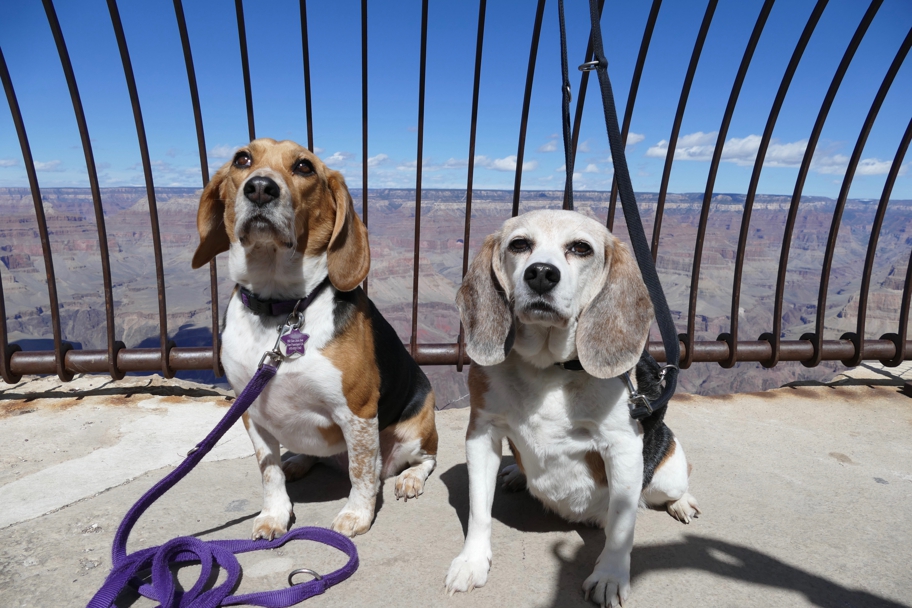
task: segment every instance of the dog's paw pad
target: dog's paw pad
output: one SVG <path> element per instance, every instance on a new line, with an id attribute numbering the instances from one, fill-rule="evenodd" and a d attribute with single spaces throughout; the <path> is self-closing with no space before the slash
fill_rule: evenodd
<path id="1" fill-rule="evenodd" d="M 395 496 L 397 500 L 401 498 L 406 501 L 410 498 L 416 498 L 423 493 L 424 489 L 425 477 L 411 469 L 405 469 L 397 478 L 395 486 Z"/>
<path id="2" fill-rule="evenodd" d="M 468 592 L 475 588 L 485 586 L 491 564 L 491 558 L 483 555 L 469 555 L 460 554 L 452 562 L 445 580 L 447 594 L 452 595 L 457 592 Z"/>
<path id="3" fill-rule="evenodd" d="M 331 525 L 331 529 L 349 537 L 353 537 L 365 533 L 370 529 L 373 516 L 372 512 L 368 510 L 356 510 L 346 507 L 337 515 Z"/>
<path id="4" fill-rule="evenodd" d="M 582 589 L 587 600 L 591 600 L 600 606 L 613 608 L 624 605 L 630 594 L 629 572 L 625 572 L 618 568 L 601 568 L 597 565 L 592 574 L 584 581 Z"/>
<path id="5" fill-rule="evenodd" d="M 681 498 L 676 501 L 666 503 L 666 511 L 674 518 L 688 525 L 692 518 L 696 518 L 702 513 L 695 498 L 686 492 Z"/>
<path id="6" fill-rule="evenodd" d="M 499 476 L 503 490 L 511 492 L 516 492 L 526 490 L 526 477 L 515 463 L 504 467 L 499 474 Z"/>
<path id="7" fill-rule="evenodd" d="M 272 514 L 262 513 L 254 520 L 252 539 L 257 540 L 261 539 L 270 540 L 285 534 L 295 519 L 293 512 L 289 512 L 287 516 L 277 516 Z"/>

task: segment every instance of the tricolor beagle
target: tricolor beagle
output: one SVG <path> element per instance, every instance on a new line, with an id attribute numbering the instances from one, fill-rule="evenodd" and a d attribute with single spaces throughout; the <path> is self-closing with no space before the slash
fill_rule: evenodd
<path id="1" fill-rule="evenodd" d="M 631 251 L 599 223 L 573 211 L 536 211 L 508 220 L 500 231 L 486 238 L 458 293 L 457 302 L 466 333 L 468 353 L 474 361 L 468 376 L 471 410 L 466 440 L 470 501 L 469 527 L 462 552 L 452 562 L 445 583 L 450 594 L 485 585 L 491 563 L 491 510 L 503 439 L 507 439 L 517 462 L 500 473 L 507 489 L 526 488 L 549 509 L 569 520 L 596 524 L 605 529 L 606 543 L 591 575 L 583 583 L 584 592 L 602 606 L 617 606 L 630 592 L 630 558 L 638 504 L 663 509 L 686 524 L 700 512 L 688 490 L 688 465 L 681 444 L 661 421 L 647 429 L 630 416 L 628 384 L 622 375 L 636 367 L 654 316 L 649 296 Z"/>
<path id="2" fill-rule="evenodd" d="M 346 453 L 352 489 L 347 503 L 332 523 L 333 529 L 350 536 L 366 532 L 371 526 L 380 479 L 399 473 L 395 488 L 396 498 L 417 498 L 436 463 L 435 397 L 428 379 L 407 352 L 398 337 L 359 286 L 369 272 L 370 260 L 367 230 L 357 215 L 342 176 L 324 165 L 312 152 L 292 142 L 257 139 L 236 152 L 232 160 L 219 169 L 201 195 L 197 221 L 201 241 L 191 263 L 196 269 L 224 250 L 229 252 L 228 273 L 237 286 L 228 304 L 220 354 L 229 383 L 237 393 L 243 389 L 254 373 L 264 353 L 274 348 L 278 330 L 297 301 L 321 289 L 305 312 L 293 346 L 273 379 L 242 419 L 252 440 L 263 481 L 264 506 L 253 527 L 253 538 L 272 538 L 286 532 L 295 518 L 284 483 L 301 477 L 321 458 Z M 297 455 L 282 463 L 279 444 Z"/>

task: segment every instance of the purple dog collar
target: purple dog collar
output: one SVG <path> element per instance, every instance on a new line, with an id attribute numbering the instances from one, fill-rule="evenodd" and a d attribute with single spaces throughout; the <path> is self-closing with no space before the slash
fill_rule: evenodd
<path id="1" fill-rule="evenodd" d="M 330 283 L 328 276 L 305 298 L 285 300 L 267 299 L 261 298 L 245 287 L 239 286 L 240 299 L 244 306 L 257 315 L 262 316 L 277 316 L 286 315 L 293 311 L 298 302 L 301 302 L 299 309 L 303 311 Z"/>

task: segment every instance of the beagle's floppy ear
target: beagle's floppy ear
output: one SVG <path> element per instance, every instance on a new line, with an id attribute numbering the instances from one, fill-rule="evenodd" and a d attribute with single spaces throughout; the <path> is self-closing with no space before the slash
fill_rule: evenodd
<path id="1" fill-rule="evenodd" d="M 601 290 L 583 310 L 579 317 L 576 338 L 577 353 L 584 369 L 590 374 L 599 378 L 611 378 L 628 371 L 636 365 L 644 348 L 653 319 L 653 309 L 650 297 L 635 259 L 628 247 L 612 236 L 606 244 L 605 259 L 605 270 Z"/>
<path id="2" fill-rule="evenodd" d="M 466 352 L 477 363 L 485 366 L 496 365 L 504 360 L 512 348 L 515 335 L 512 306 L 505 290 L 499 252 L 500 244 L 499 235 L 495 234 L 486 238 L 480 251 L 473 261 L 457 293 L 456 301 L 465 330 L 466 342 Z"/>
<path id="3" fill-rule="evenodd" d="M 328 194 L 332 199 L 335 209 L 335 221 L 327 252 L 328 275 L 333 286 L 340 291 L 350 291 L 356 288 L 368 275 L 370 267 L 370 253 L 367 229 L 355 212 L 352 200 L 342 175 L 335 171 L 327 170 Z"/>
<path id="4" fill-rule="evenodd" d="M 227 163 L 213 177 L 204 189 L 200 199 L 197 220 L 197 225 L 200 238 L 200 243 L 192 259 L 192 268 L 197 269 L 212 260 L 218 254 L 230 249 L 230 241 L 226 229 L 224 218 L 225 210 L 225 203 L 221 195 L 221 186 L 227 174 Z"/>

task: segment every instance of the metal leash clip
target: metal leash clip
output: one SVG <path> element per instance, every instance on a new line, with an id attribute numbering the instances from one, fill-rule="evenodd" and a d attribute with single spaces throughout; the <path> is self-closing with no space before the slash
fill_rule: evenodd
<path id="1" fill-rule="evenodd" d="M 298 300 L 294 308 L 288 315 L 283 323 L 276 328 L 278 335 L 272 350 L 264 352 L 256 369 L 261 369 L 267 358 L 271 359 L 276 368 L 283 362 L 303 355 L 305 351 L 304 345 L 310 336 L 299 331 L 304 322 L 303 316 L 297 312 L 302 300 Z"/>
<path id="2" fill-rule="evenodd" d="M 583 72 L 596 70 L 600 67 L 600 63 L 597 59 L 592 61 L 586 62 L 578 66 L 578 70 Z"/>
<path id="3" fill-rule="evenodd" d="M 636 420 L 641 420 L 652 414 L 653 410 L 650 403 L 646 397 L 638 392 L 631 381 L 629 373 L 624 373 L 623 376 L 630 394 L 628 402 L 631 416 Z"/>

